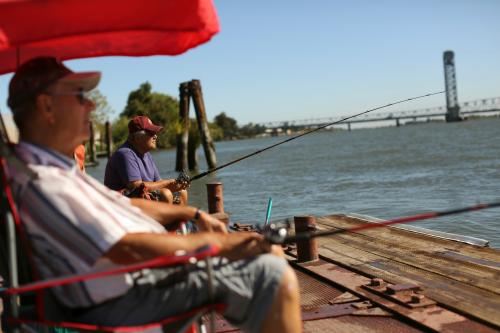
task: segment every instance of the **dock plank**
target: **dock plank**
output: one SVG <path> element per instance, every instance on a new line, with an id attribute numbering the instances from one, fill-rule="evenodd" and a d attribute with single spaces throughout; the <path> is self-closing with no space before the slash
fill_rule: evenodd
<path id="1" fill-rule="evenodd" d="M 457 241 L 453 241 L 436 237 L 431 237 L 428 235 L 403 229 L 396 226 L 386 228 L 382 228 L 365 232 L 376 232 L 379 237 L 388 238 L 394 240 L 405 242 L 411 242 L 416 247 L 426 248 L 428 246 L 437 249 L 444 249 L 455 251 L 471 257 L 497 262 L 498 263 L 500 259 L 500 250 L 486 247 L 475 246 Z M 350 217 L 343 215 L 331 215 L 319 218 L 323 223 L 328 224 L 328 222 L 341 223 L 345 223 L 345 227 L 351 227 L 366 223 L 363 219 Z"/>
<path id="2" fill-rule="evenodd" d="M 500 267 L 487 266 L 474 262 L 468 262 L 463 259 L 458 260 L 452 256 L 443 255 L 443 253 L 454 253 L 441 247 L 433 247 L 428 244 L 425 246 L 420 247 L 413 243 L 404 241 L 404 237 L 400 235 L 394 239 L 381 237 L 382 230 L 371 230 L 373 231 L 358 233 L 347 233 L 340 236 L 343 239 L 347 240 L 353 245 L 379 255 L 387 259 L 407 264 L 469 284 L 500 294 Z"/>
<path id="3" fill-rule="evenodd" d="M 348 233 L 319 239 L 319 254 L 326 258 L 356 271 L 382 278 L 392 283 L 413 283 L 421 286 L 426 295 L 441 303 L 496 325 L 500 325 L 500 264 L 500 251 L 494 249 L 482 248 L 394 228 L 380 228 L 357 233 Z M 330 216 L 317 219 L 319 229 L 342 228 L 349 228 L 366 222 L 341 216 Z M 467 261 L 468 257 L 477 261 Z"/>

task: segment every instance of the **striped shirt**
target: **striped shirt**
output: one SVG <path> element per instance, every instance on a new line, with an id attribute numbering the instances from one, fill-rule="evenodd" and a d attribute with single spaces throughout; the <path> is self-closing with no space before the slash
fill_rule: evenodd
<path id="1" fill-rule="evenodd" d="M 102 257 L 115 243 L 128 233 L 148 232 L 159 233 L 165 232 L 164 228 L 154 220 L 145 215 L 137 208 L 132 206 L 129 199 L 107 188 L 94 179 L 80 171 L 73 160 L 47 148 L 21 141 L 16 148 L 16 153 L 37 176 L 34 180 L 13 167 L 9 168 L 12 187 L 21 217 L 33 250 L 35 264 L 42 278 L 46 279 L 71 274 L 87 273 L 117 267 L 112 262 Z M 131 278 L 126 274 L 93 280 L 52 289 L 59 300 L 67 307 L 87 307 L 124 294 L 131 286 Z"/>

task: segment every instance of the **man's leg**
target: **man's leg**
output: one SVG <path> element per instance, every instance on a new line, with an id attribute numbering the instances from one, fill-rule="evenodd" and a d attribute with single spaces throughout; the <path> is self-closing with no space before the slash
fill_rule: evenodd
<path id="1" fill-rule="evenodd" d="M 296 275 L 292 269 L 288 267 L 284 274 L 277 294 L 267 315 L 264 320 L 262 327 L 261 332 L 265 333 L 284 332 L 301 332 L 302 328 L 300 306 L 299 288 Z"/>
<path id="2" fill-rule="evenodd" d="M 137 325 L 156 321 L 214 301 L 229 305 L 223 315 L 233 324 L 248 332 L 300 332 L 299 300 L 297 283 L 293 272 L 284 259 L 268 253 L 251 259 L 232 262 L 219 258 L 213 258 L 213 275 L 212 280 L 214 293 L 212 301 L 207 291 L 208 278 L 203 261 L 198 263 L 199 267 L 183 267 L 150 270 L 147 274 L 138 276 L 134 287 L 129 290 L 126 295 L 78 313 L 75 319 L 82 322 L 103 325 Z"/>
<path id="3" fill-rule="evenodd" d="M 159 190 L 160 194 L 160 199 L 163 203 L 164 202 L 171 204 L 173 203 L 173 196 L 172 192 L 168 189 L 167 189 L 164 188 Z"/>
<path id="4" fill-rule="evenodd" d="M 179 190 L 180 200 L 180 205 L 187 205 L 188 201 L 188 194 L 187 190 L 181 190 L 180 192 Z"/>

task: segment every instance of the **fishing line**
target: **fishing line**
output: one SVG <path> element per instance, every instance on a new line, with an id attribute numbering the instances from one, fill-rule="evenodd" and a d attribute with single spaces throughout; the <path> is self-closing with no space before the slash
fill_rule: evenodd
<path id="1" fill-rule="evenodd" d="M 378 223 L 368 224 L 346 229 L 329 230 L 313 232 L 303 232 L 289 237 L 285 228 L 271 227 L 264 231 L 265 236 L 271 244 L 281 244 L 294 243 L 298 241 L 307 240 L 318 237 L 328 236 L 350 232 L 352 233 L 364 230 L 380 228 L 396 224 L 403 224 L 417 221 L 430 219 L 444 216 L 460 214 L 475 211 L 500 207 L 500 201 L 478 204 L 471 206 L 454 209 L 432 212 L 397 218 Z"/>
<path id="2" fill-rule="evenodd" d="M 218 167 L 210 169 L 191 178 L 190 177 L 190 181 L 196 180 L 206 176 L 216 171 L 258 154 L 280 145 L 312 133 L 333 125 L 341 123 L 349 119 L 378 110 L 384 108 L 414 100 L 423 98 L 435 95 L 444 93 L 446 91 L 439 91 L 441 92 L 436 92 L 409 98 L 401 100 L 371 109 L 362 112 L 354 115 L 343 118 L 337 121 L 332 122 L 313 129 L 292 137 L 254 152 L 243 156 L 232 161 L 224 164 Z M 184 175 L 180 178 L 187 177 L 187 175 Z"/>

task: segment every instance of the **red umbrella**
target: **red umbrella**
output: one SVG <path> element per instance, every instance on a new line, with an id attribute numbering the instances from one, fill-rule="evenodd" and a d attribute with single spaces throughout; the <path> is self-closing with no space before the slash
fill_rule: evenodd
<path id="1" fill-rule="evenodd" d="M 62 60 L 91 57 L 116 55 L 131 56 L 164 55 L 177 55 L 207 41 L 219 31 L 219 24 L 212 0 L 56 0 L 0 0 L 0 74 L 14 71 L 18 64 L 36 56 L 45 55 L 55 56 Z"/>

